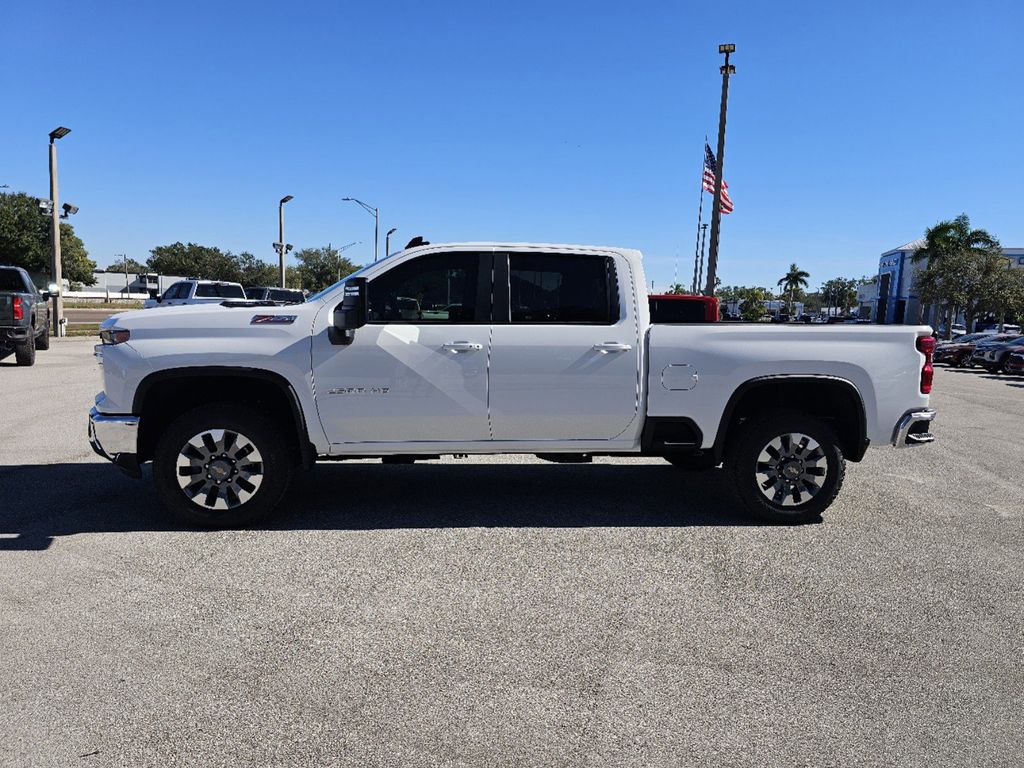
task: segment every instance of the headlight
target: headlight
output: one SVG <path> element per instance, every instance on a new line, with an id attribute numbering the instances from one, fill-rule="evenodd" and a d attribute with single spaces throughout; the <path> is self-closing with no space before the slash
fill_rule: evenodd
<path id="1" fill-rule="evenodd" d="M 130 337 L 130 330 L 114 327 L 101 330 L 99 334 L 102 343 L 106 345 L 117 345 L 128 341 Z"/>

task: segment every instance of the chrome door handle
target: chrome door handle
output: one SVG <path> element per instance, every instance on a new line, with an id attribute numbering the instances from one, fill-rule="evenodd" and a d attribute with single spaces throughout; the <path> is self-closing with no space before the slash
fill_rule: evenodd
<path id="1" fill-rule="evenodd" d="M 447 351 L 454 353 L 478 351 L 483 349 L 483 344 L 464 341 L 452 341 L 454 342 L 445 343 L 442 348 Z"/>
<path id="2" fill-rule="evenodd" d="M 605 342 L 603 343 L 595 344 L 593 347 L 594 350 L 606 354 L 613 352 L 623 352 L 631 350 L 632 345 L 614 342 Z"/>

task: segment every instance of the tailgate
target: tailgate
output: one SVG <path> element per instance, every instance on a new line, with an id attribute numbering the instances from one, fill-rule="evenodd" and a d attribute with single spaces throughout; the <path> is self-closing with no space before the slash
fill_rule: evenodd
<path id="1" fill-rule="evenodd" d="M 13 318 L 13 298 L 15 294 L 8 292 L 0 292 L 0 326 L 11 326 L 15 325 Z"/>

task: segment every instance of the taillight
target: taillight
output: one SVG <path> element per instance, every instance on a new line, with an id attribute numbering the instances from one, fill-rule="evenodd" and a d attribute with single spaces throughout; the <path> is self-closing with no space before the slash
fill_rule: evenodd
<path id="1" fill-rule="evenodd" d="M 936 342 L 935 338 L 931 336 L 922 336 L 917 337 L 916 344 L 917 349 L 925 355 L 925 361 L 921 371 L 920 390 L 921 394 L 930 394 L 932 387 L 934 371 L 933 366 L 933 354 Z"/>
<path id="2" fill-rule="evenodd" d="M 22 298 L 16 295 L 13 299 L 13 320 L 19 321 L 24 319 L 24 312 L 22 304 Z"/>

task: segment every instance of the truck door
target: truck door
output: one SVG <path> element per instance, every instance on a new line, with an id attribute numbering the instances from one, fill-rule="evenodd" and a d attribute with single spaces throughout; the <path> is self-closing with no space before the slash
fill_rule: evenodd
<path id="1" fill-rule="evenodd" d="M 319 416 L 331 444 L 486 441 L 490 436 L 487 413 L 487 366 L 490 338 L 492 255 L 475 252 L 448 252 L 411 257 L 368 281 L 369 323 L 356 331 L 350 346 L 332 345 L 328 331 L 334 306 L 326 306 L 318 316 L 313 338 L 313 376 Z"/>
<path id="2" fill-rule="evenodd" d="M 633 304 L 634 287 L 626 260 L 612 255 L 532 252 L 497 255 L 495 263 L 495 322 L 492 335 L 490 388 L 491 420 L 495 440 L 601 440 L 615 438 L 624 432 L 637 415 L 639 394 L 640 338 Z"/>

